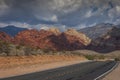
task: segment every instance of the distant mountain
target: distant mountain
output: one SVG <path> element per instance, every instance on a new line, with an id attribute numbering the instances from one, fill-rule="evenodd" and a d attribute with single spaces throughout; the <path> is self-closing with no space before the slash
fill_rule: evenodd
<path id="1" fill-rule="evenodd" d="M 102 36 L 97 38 L 91 42 L 91 44 L 87 47 L 90 49 L 101 52 L 108 52 L 116 50 L 120 50 L 120 28 L 116 27 L 113 27 L 112 29 L 107 32 L 107 33 Z"/>
<path id="2" fill-rule="evenodd" d="M 24 30 L 27 30 L 27 28 L 21 28 L 10 25 L 5 27 L 0 28 L 0 32 L 4 32 L 8 34 L 12 37 L 13 37 L 20 32 Z"/>
<path id="3" fill-rule="evenodd" d="M 99 37 L 104 35 L 105 34 L 114 27 L 117 26 L 115 27 L 119 27 L 120 25 L 115 25 L 107 23 L 100 23 L 102 24 L 97 24 L 96 26 L 84 28 L 77 31 L 82 32 L 88 36 L 89 38 L 94 39 L 98 38 Z"/>

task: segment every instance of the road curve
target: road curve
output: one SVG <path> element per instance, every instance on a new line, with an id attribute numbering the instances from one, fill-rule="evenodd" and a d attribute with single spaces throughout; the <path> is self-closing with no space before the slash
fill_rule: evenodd
<path id="1" fill-rule="evenodd" d="M 92 62 L 87 62 L 73 65 L 59 68 L 54 69 L 50 70 L 48 70 L 40 72 L 33 73 L 24 75 L 18 76 L 7 78 L 2 79 L 2 77 L 0 80 L 93 80 L 97 77 L 109 70 L 118 62 L 112 61 L 94 61 Z"/>

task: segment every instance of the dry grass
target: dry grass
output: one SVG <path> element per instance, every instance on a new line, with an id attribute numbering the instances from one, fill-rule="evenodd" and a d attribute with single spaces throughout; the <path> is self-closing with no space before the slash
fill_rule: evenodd
<path id="1" fill-rule="evenodd" d="M 49 63 L 62 61 L 66 61 L 79 60 L 84 60 L 86 59 L 82 56 L 70 55 L 39 55 L 35 56 L 23 56 L 19 57 L 21 56 L 16 56 L 4 57 L 0 57 L 0 69 L 6 68 L 4 69 L 8 68 L 12 68 L 10 67 L 14 68 L 12 67 L 23 66 L 28 65 L 41 64 Z"/>

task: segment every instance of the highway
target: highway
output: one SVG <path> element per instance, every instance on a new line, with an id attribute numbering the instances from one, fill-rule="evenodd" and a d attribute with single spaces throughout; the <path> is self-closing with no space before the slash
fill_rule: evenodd
<path id="1" fill-rule="evenodd" d="M 95 61 L 91 62 L 87 62 L 73 65 L 59 68 L 48 70 L 40 72 L 32 73 L 19 76 L 12 77 L 1 79 L 0 80 L 93 80 L 102 74 L 109 70 L 115 65 L 116 65 L 117 62 L 113 61 Z"/>

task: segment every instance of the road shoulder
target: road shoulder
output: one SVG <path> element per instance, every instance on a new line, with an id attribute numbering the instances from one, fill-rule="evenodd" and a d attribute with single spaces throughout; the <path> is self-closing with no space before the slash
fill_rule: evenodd
<path id="1" fill-rule="evenodd" d="M 77 60 L 73 61 L 64 61 L 56 62 L 45 64 L 40 64 L 28 66 L 23 67 L 19 67 L 8 69 L 3 70 L 5 69 L 1 70 L 0 71 L 0 78 L 3 78 L 15 76 L 22 75 L 35 72 L 42 71 L 50 69 L 59 68 L 60 67 L 72 65 L 84 62 L 88 62 L 88 60 L 80 61 L 81 60 L 75 61 Z"/>
<path id="2" fill-rule="evenodd" d="M 105 76 L 102 80 L 119 80 L 120 76 L 120 63 L 117 68 L 115 68 L 112 72 Z"/>

